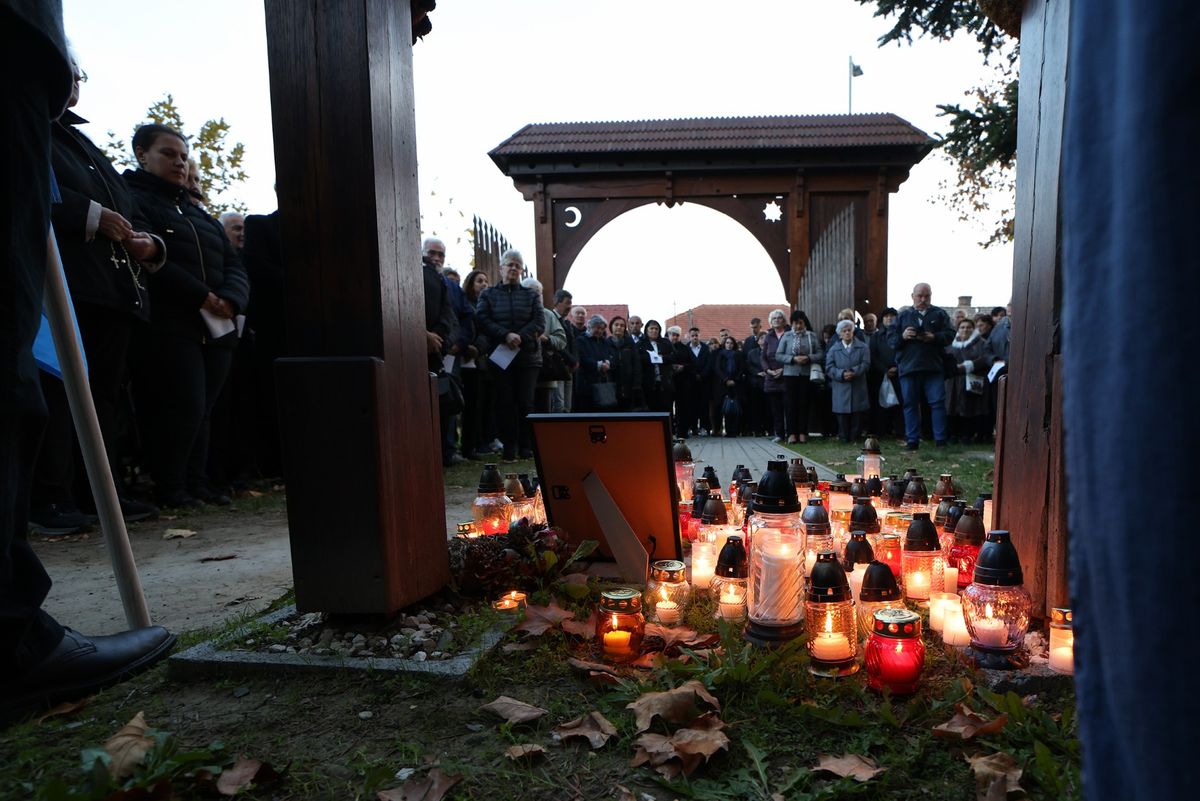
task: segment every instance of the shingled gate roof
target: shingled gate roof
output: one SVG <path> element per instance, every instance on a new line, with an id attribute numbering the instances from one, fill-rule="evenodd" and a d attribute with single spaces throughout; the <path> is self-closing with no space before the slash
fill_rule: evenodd
<path id="1" fill-rule="evenodd" d="M 564 158 L 605 160 L 620 156 L 633 156 L 641 160 L 656 154 L 673 156 L 726 154 L 741 161 L 758 153 L 802 159 L 805 151 L 838 149 L 869 150 L 876 154 L 881 150 L 898 150 L 909 164 L 921 159 L 935 143 L 927 134 L 891 113 L 710 118 L 597 122 L 535 123 L 526 125 L 488 153 L 501 170 L 509 174 L 521 165 L 540 161 L 560 161 Z"/>

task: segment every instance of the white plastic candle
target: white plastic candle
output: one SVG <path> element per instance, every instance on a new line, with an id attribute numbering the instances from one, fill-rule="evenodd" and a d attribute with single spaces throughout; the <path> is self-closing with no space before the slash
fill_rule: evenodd
<path id="1" fill-rule="evenodd" d="M 962 610 L 961 602 L 944 601 L 943 606 L 944 621 L 943 640 L 946 644 L 956 646 L 965 646 L 970 644 L 970 636 L 968 632 Z"/>
<path id="2" fill-rule="evenodd" d="M 944 577 L 943 588 L 948 592 L 954 592 L 957 587 L 959 568 L 947 566 L 944 570 Z"/>
<path id="3" fill-rule="evenodd" d="M 851 590 L 853 602 L 858 603 L 862 585 L 864 580 L 867 567 L 867 564 L 858 564 L 853 569 L 848 576 L 848 579 Z"/>
<path id="4" fill-rule="evenodd" d="M 1049 662 L 1051 669 L 1059 673 L 1074 674 L 1073 659 L 1073 647 L 1069 645 L 1051 648 L 1049 654 Z"/>
<path id="5" fill-rule="evenodd" d="M 930 590 L 928 574 L 924 571 L 915 571 L 907 576 L 908 582 L 906 588 L 906 594 L 911 598 L 917 600 L 924 600 L 928 598 Z"/>
<path id="6" fill-rule="evenodd" d="M 947 605 L 952 602 L 958 603 L 958 595 L 951 592 L 943 592 L 941 593 L 932 593 L 930 599 L 930 628 L 936 631 L 940 631 L 944 630 L 946 609 Z"/>
<path id="7" fill-rule="evenodd" d="M 760 557 L 761 571 L 757 585 L 757 595 L 754 599 L 755 617 L 770 620 L 792 620 L 802 617 L 801 605 L 803 582 L 797 552 L 777 535 L 763 535 L 765 540 L 762 544 Z"/>
<path id="8" fill-rule="evenodd" d="M 815 551 L 811 550 L 806 551 L 804 575 L 807 576 L 811 575 L 811 571 L 817 560 L 817 555 Z"/>
<path id="9" fill-rule="evenodd" d="M 737 621 L 743 619 L 745 612 L 745 600 L 743 595 L 731 586 L 726 586 L 723 590 L 719 600 L 719 611 L 722 618 L 728 621 Z"/>
<path id="10" fill-rule="evenodd" d="M 817 660 L 834 662 L 852 658 L 853 652 L 849 641 L 843 633 L 832 631 L 832 615 L 827 613 L 826 618 L 825 631 L 821 633 L 810 644 L 810 655 Z"/>
<path id="11" fill-rule="evenodd" d="M 680 619 L 680 610 L 678 606 L 675 602 L 668 600 L 663 600 L 656 603 L 655 610 L 655 614 L 659 622 L 665 625 L 675 625 Z"/>
<path id="12" fill-rule="evenodd" d="M 692 584 L 695 589 L 700 590 L 709 588 L 712 579 L 715 571 L 715 544 L 706 542 L 695 542 L 692 547 L 691 567 L 692 571 Z"/>

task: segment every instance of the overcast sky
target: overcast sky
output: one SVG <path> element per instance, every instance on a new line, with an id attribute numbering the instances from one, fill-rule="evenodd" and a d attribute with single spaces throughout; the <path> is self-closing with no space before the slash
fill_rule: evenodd
<path id="1" fill-rule="evenodd" d="M 931 135 L 946 130 L 936 104 L 966 102 L 963 94 L 988 76 L 972 38 L 878 48 L 875 40 L 891 26 L 852 0 L 644 0 L 635 4 L 597 0 L 442 0 L 433 15 L 434 32 L 414 48 L 420 193 L 426 233 L 436 232 L 448 241 L 448 263 L 466 270 L 472 254 L 464 231 L 475 213 L 495 224 L 533 263 L 533 210 L 485 154 L 527 122 L 840 113 L 847 111 L 847 59 L 852 56 L 865 73 L 853 81 L 853 112 L 893 112 Z M 65 27 L 89 76 L 77 111 L 92 122 L 84 129 L 100 144 L 112 128 L 125 140 L 149 104 L 171 91 L 191 134 L 208 118 L 223 117 L 231 124 L 231 139 L 245 143 L 248 180 L 236 193 L 255 213 L 274 210 L 274 170 L 263 6 L 254 0 L 64 1 Z M 716 211 L 686 205 L 672 209 L 652 205 L 627 213 L 603 229 L 579 255 L 566 283 L 581 303 L 629 303 L 633 312 L 661 318 L 701 303 L 783 302 L 783 289 L 767 255 L 748 232 Z M 960 223 L 938 198 L 938 182 L 953 181 L 953 169 L 936 151 L 915 167 L 890 204 L 888 303 L 902 305 L 915 281 L 932 282 L 935 303 L 953 305 L 958 294 L 972 294 L 977 305 L 1005 304 L 1011 293 L 1012 247 L 979 248 L 986 226 Z"/>

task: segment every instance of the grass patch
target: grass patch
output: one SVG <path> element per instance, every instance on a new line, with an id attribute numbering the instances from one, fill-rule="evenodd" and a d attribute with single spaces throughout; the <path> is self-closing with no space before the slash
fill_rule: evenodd
<path id="1" fill-rule="evenodd" d="M 884 473 L 902 475 L 909 466 L 917 470 L 925 478 L 927 487 L 931 492 L 940 473 L 949 472 L 962 485 L 969 503 L 974 501 L 977 494 L 993 492 L 994 463 L 989 446 L 984 444 L 952 444 L 939 449 L 925 442 L 917 452 L 904 451 L 903 443 L 898 444 L 891 439 L 882 442 L 884 454 Z M 822 464 L 840 473 L 854 474 L 860 472 L 860 464 L 857 459 L 861 452 L 861 443 L 845 444 L 834 438 L 815 440 L 802 444 L 782 446 L 809 460 Z"/>

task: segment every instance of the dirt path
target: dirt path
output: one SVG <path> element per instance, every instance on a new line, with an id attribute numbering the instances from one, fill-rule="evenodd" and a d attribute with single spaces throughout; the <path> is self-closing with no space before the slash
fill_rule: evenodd
<path id="1" fill-rule="evenodd" d="M 290 552 L 284 497 L 280 494 L 239 502 L 234 507 L 130 525 L 130 540 L 153 621 L 177 632 L 212 626 L 236 614 L 261 609 L 292 587 Z M 44 608 L 66 625 L 89 634 L 107 634 L 127 629 L 104 541 L 97 529 L 84 539 L 76 537 L 54 541 L 35 536 L 33 544 L 54 583 Z M 470 505 L 474 495 L 474 487 L 447 487 L 447 526 L 450 534 L 458 521 L 470 519 Z M 195 536 L 178 539 L 162 539 L 169 528 L 195 530 Z"/>

